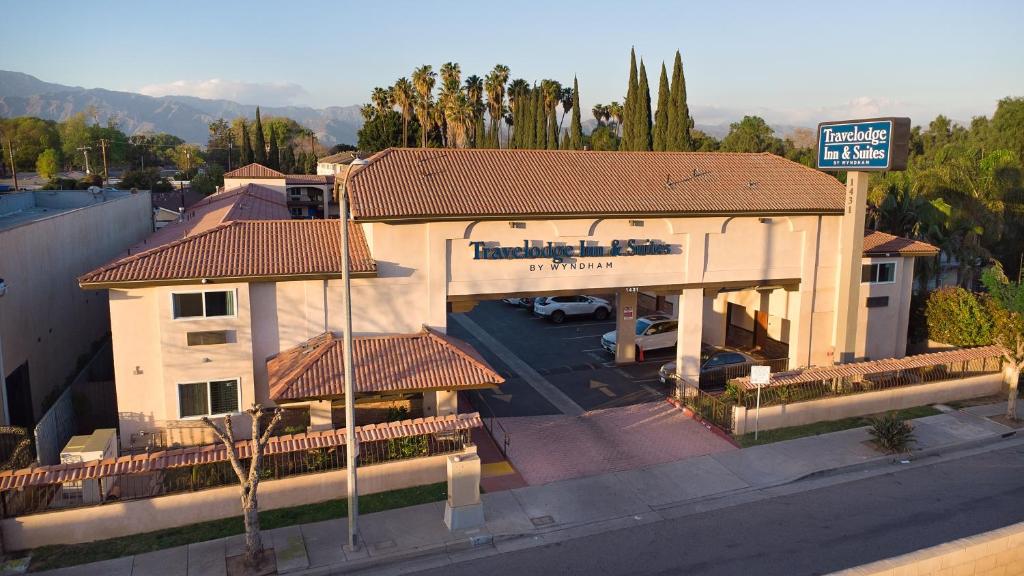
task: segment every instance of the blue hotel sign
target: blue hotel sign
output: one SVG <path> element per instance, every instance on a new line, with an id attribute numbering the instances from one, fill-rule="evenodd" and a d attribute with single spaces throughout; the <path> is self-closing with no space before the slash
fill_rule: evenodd
<path id="1" fill-rule="evenodd" d="M 818 127 L 818 142 L 817 165 L 819 169 L 835 171 L 847 170 L 852 171 L 892 171 L 905 169 L 909 152 L 910 118 L 879 118 L 875 119 L 821 123 Z"/>

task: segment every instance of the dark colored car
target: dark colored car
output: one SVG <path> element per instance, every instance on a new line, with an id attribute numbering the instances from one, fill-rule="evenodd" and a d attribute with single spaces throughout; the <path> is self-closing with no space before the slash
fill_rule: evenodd
<path id="1" fill-rule="evenodd" d="M 745 375 L 742 368 L 756 364 L 756 360 L 745 353 L 734 349 L 717 347 L 702 343 L 701 352 L 700 390 L 724 390 L 727 380 Z M 659 370 L 659 377 L 662 383 L 674 382 L 676 378 L 676 362 L 665 363 Z"/>

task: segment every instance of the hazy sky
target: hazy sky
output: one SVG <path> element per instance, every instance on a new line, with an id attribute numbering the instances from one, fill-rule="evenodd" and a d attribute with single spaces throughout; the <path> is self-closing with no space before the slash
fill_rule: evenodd
<path id="1" fill-rule="evenodd" d="M 683 52 L 689 100 L 698 124 L 716 124 L 746 114 L 758 113 L 774 123 L 810 125 L 821 119 L 886 114 L 908 115 L 921 124 L 940 112 L 959 120 L 992 112 L 999 97 L 1024 94 L 1024 1 L 811 1 L 715 2 L 591 1 L 511 2 L 393 1 L 362 2 L 303 0 L 291 2 L 202 0 L 146 1 L 5 0 L 0 69 L 26 72 L 46 81 L 147 93 L 224 97 L 251 104 L 346 105 L 366 102 L 372 87 L 388 85 L 423 63 L 460 62 L 463 74 L 484 76 L 496 62 L 510 66 L 513 78 L 571 80 L 578 74 L 583 108 L 624 98 L 630 45 L 646 61 L 654 99 L 662 60 L 670 66 L 676 48 Z"/>

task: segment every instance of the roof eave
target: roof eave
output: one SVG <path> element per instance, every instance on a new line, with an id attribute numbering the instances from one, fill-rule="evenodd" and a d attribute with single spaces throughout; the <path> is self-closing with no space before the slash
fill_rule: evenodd
<path id="1" fill-rule="evenodd" d="M 589 218 L 682 218 L 748 216 L 752 217 L 767 216 L 841 215 L 845 212 L 841 208 L 832 210 L 811 209 L 803 210 L 756 211 L 682 212 L 607 212 L 575 213 L 569 212 L 550 214 L 528 214 L 518 213 L 481 215 L 477 214 L 447 215 L 417 215 L 396 217 L 386 216 L 362 217 L 353 212 L 352 221 L 370 223 L 400 223 L 404 224 L 443 221 L 470 221 L 515 220 L 559 220 Z"/>
<path id="2" fill-rule="evenodd" d="M 339 279 L 343 277 L 340 272 L 331 273 L 273 275 L 185 278 L 137 280 L 133 281 L 111 281 L 101 282 L 79 281 L 80 288 L 84 290 L 90 290 L 124 288 L 137 288 L 161 286 L 190 285 L 199 284 L 277 282 L 308 280 Z M 377 278 L 377 270 L 369 271 L 350 272 L 350 278 Z"/>
<path id="3" fill-rule="evenodd" d="M 394 394 L 411 393 L 444 390 L 465 390 L 488 389 L 495 389 L 500 387 L 500 383 L 487 382 L 482 383 L 453 386 L 440 386 L 416 388 L 377 390 L 369 390 L 357 391 L 357 394 L 363 394 L 367 395 L 378 394 Z M 271 400 L 278 403 L 292 403 L 310 401 L 339 400 L 345 399 L 343 393 L 301 397 L 275 397 L 271 396 Z"/>

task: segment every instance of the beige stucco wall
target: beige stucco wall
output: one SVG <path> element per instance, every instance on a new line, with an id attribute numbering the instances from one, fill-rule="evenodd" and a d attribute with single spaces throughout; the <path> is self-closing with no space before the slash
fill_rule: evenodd
<path id="1" fill-rule="evenodd" d="M 248 184 L 257 184 L 266 187 L 276 189 L 282 194 L 282 199 L 286 194 L 285 178 L 279 178 L 275 179 L 271 178 L 224 178 L 224 190 L 228 190 Z"/>
<path id="2" fill-rule="evenodd" d="M 238 379 L 241 391 L 240 407 L 244 409 L 255 401 L 252 331 L 249 283 L 144 288 L 110 291 L 110 308 L 119 417 L 121 447 L 130 447 L 133 435 L 142 430 L 173 427 L 182 428 L 180 441 L 187 444 L 211 437 L 197 419 L 179 420 L 178 384 L 223 379 Z M 235 315 L 229 317 L 190 319 L 173 319 L 171 294 L 203 290 L 235 290 Z M 229 343 L 204 346 L 186 346 L 187 332 L 207 330 L 229 330 Z M 244 436 L 249 424 L 240 419 L 236 428 Z"/>
<path id="3" fill-rule="evenodd" d="M 42 416 L 41 404 L 45 396 L 72 375 L 78 356 L 89 351 L 91 343 L 101 338 L 108 331 L 107 294 L 104 290 L 80 290 L 76 278 L 112 259 L 151 233 L 153 220 L 149 192 L 145 191 L 116 198 L 0 230 L 0 277 L 5 279 L 9 287 L 6 296 L 0 299 L 0 332 L 4 375 L 9 374 L 24 362 L 28 362 L 35 421 Z"/>
<path id="4" fill-rule="evenodd" d="M 956 380 L 943 381 L 823 399 L 773 406 L 761 407 L 757 425 L 761 431 L 879 413 L 925 405 L 987 396 L 999 393 L 1003 388 L 1003 377 L 1000 372 Z M 733 434 L 742 434 L 754 431 L 755 410 L 737 406 L 733 412 Z"/>
<path id="5" fill-rule="evenodd" d="M 890 262 L 896 262 L 895 282 L 879 284 L 861 283 L 859 296 L 860 306 L 858 317 L 858 335 L 856 352 L 858 359 L 878 359 L 903 357 L 906 353 L 907 337 L 913 281 L 914 257 L 876 257 L 863 259 L 863 264 Z M 888 307 L 867 308 L 867 297 L 882 297 L 889 297 Z"/>
<path id="6" fill-rule="evenodd" d="M 1024 523 L 1017 523 L 1003 528 L 938 545 L 907 554 L 833 573 L 833 576 L 894 576 L 906 574 L 921 576 L 1024 576 Z"/>
<path id="7" fill-rule="evenodd" d="M 225 486 L 220 488 L 64 510 L 2 520 L 3 539 L 6 550 L 22 550 L 46 545 L 79 543 L 147 532 L 240 515 L 238 486 Z M 346 494 L 346 471 L 340 470 L 260 482 L 259 500 L 260 510 L 271 510 L 338 499 Z M 359 494 L 368 494 L 446 481 L 447 454 L 362 467 L 358 468 Z M 476 447 L 469 447 L 460 454 L 475 454 Z"/>

